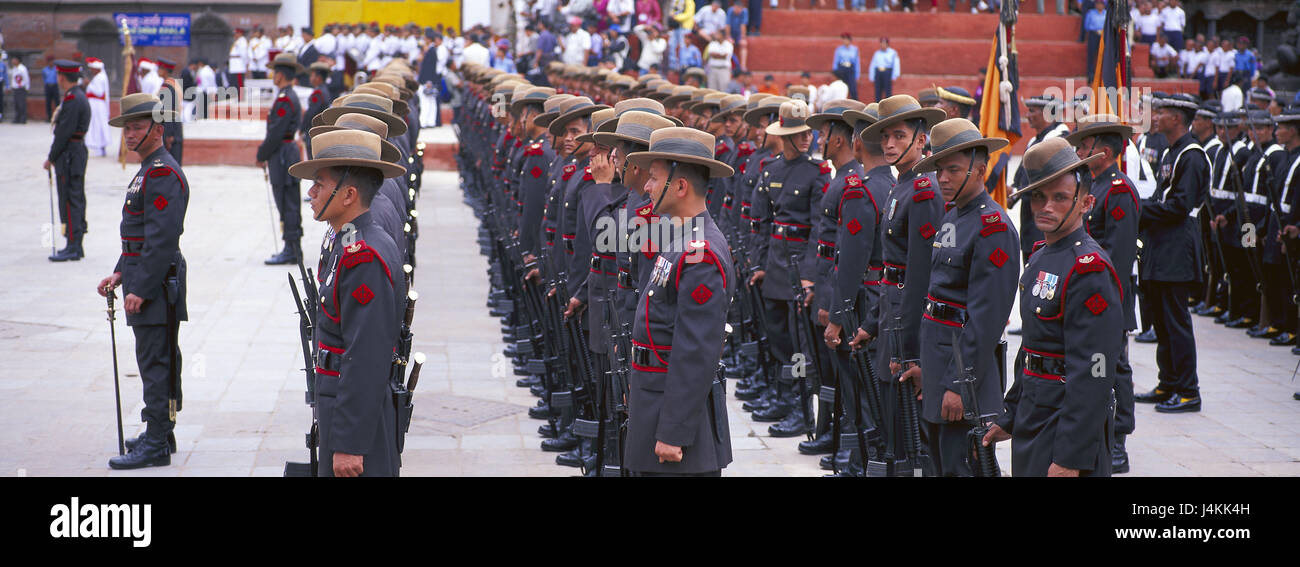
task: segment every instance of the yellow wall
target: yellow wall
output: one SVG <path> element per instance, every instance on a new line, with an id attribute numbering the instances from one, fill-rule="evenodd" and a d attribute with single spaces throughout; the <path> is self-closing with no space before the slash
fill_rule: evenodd
<path id="1" fill-rule="evenodd" d="M 382 26 L 387 24 L 402 25 L 413 22 L 423 27 L 434 27 L 441 22 L 445 27 L 460 28 L 461 0 L 313 0 L 313 27 L 318 35 L 326 23 L 337 22 L 350 24 L 360 22 L 377 22 Z"/>

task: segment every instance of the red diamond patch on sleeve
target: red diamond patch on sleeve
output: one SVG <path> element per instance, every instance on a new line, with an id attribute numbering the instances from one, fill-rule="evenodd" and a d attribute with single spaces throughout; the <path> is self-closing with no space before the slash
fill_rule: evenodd
<path id="1" fill-rule="evenodd" d="M 374 295 L 372 291 L 364 283 L 362 285 L 352 292 L 352 297 L 357 300 L 360 304 L 364 305 L 373 299 Z"/>
<path id="2" fill-rule="evenodd" d="M 919 232 L 924 238 L 928 239 L 932 237 L 936 232 L 936 230 L 930 223 L 926 223 L 919 228 Z"/>
<path id="3" fill-rule="evenodd" d="M 1000 248 L 997 248 L 989 257 L 989 261 L 997 267 L 1000 268 L 1006 263 L 1009 258 L 1007 254 Z"/>
<path id="4" fill-rule="evenodd" d="M 540 176 L 543 172 L 541 168 L 537 166 L 535 166 L 530 172 L 531 175 L 535 178 L 539 178 Z"/>
<path id="5" fill-rule="evenodd" d="M 701 284 L 691 293 L 691 297 L 699 304 L 704 304 L 712 297 L 713 293 L 707 285 Z"/>
<path id="6" fill-rule="evenodd" d="M 313 93 L 310 98 L 310 102 L 311 104 L 315 104 L 319 102 L 319 97 L 317 94 Z"/>
<path id="7" fill-rule="evenodd" d="M 162 211 L 168 205 L 168 201 L 162 196 L 158 196 L 153 202 L 153 204 L 157 210 Z"/>
<path id="8" fill-rule="evenodd" d="M 862 228 L 858 220 L 854 217 L 846 226 L 846 227 L 852 235 L 856 235 Z"/>
<path id="9" fill-rule="evenodd" d="M 276 109 L 277 116 L 282 117 L 286 115 L 286 110 L 282 107 L 280 107 Z"/>
<path id="10" fill-rule="evenodd" d="M 1108 307 L 1108 303 L 1106 301 L 1099 293 L 1094 293 L 1089 299 L 1085 301 L 1085 306 L 1095 315 L 1100 315 Z"/>
<path id="11" fill-rule="evenodd" d="M 1126 215 L 1124 211 L 1118 207 L 1111 210 L 1111 216 L 1116 220 L 1122 220 Z"/>

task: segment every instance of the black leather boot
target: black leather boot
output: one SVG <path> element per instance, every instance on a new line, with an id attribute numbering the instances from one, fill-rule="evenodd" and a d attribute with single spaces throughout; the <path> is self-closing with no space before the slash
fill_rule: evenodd
<path id="1" fill-rule="evenodd" d="M 786 393 L 784 385 L 779 385 L 774 389 L 778 392 L 774 395 L 772 402 L 768 406 L 760 408 L 756 408 L 750 416 L 756 422 L 778 422 L 787 417 L 797 407 L 797 396 L 792 392 Z"/>
<path id="2" fill-rule="evenodd" d="M 48 257 L 50 261 L 54 262 L 77 261 L 84 257 L 84 253 L 82 247 L 82 241 L 81 236 L 73 239 L 69 239 L 65 248 Z"/>
<path id="3" fill-rule="evenodd" d="M 516 380 L 516 386 L 522 388 L 526 388 L 541 383 L 541 379 L 540 376 L 531 375 L 526 377 Z"/>
<path id="4" fill-rule="evenodd" d="M 577 468 L 583 466 L 583 460 L 576 443 L 575 446 L 570 450 L 559 454 L 556 458 L 556 465 L 567 466 Z"/>
<path id="5" fill-rule="evenodd" d="M 803 441 L 798 444 L 798 452 L 805 455 L 817 455 L 828 454 L 831 452 L 834 440 L 833 432 L 828 430 L 814 439 Z"/>
<path id="6" fill-rule="evenodd" d="M 819 466 L 824 470 L 834 470 L 832 458 L 834 459 L 834 463 L 847 465 L 850 461 L 851 453 L 850 449 L 843 448 L 833 455 L 827 455 L 822 457 L 819 461 Z"/>
<path id="7" fill-rule="evenodd" d="M 1153 327 L 1135 336 L 1134 341 L 1140 343 L 1157 343 L 1157 337 Z"/>
<path id="8" fill-rule="evenodd" d="M 768 433 L 773 437 L 781 438 L 802 436 L 810 432 L 811 417 L 801 403 L 796 400 L 789 411 L 780 422 L 769 426 Z M 755 421 L 758 421 L 757 416 L 758 412 L 755 412 Z"/>
<path id="9" fill-rule="evenodd" d="M 131 451 L 145 436 L 143 433 L 136 437 L 125 439 L 124 444 L 126 450 Z M 177 452 L 177 444 L 174 432 L 167 432 L 168 451 L 173 454 Z"/>
<path id="10" fill-rule="evenodd" d="M 126 470 L 142 468 L 152 466 L 170 466 L 170 456 L 167 443 L 167 434 L 160 429 L 145 432 L 127 455 L 113 456 L 108 463 L 111 468 L 117 470 Z"/>
<path id="11" fill-rule="evenodd" d="M 547 419 L 554 417 L 554 413 L 549 405 L 543 401 L 539 401 L 539 405 L 529 409 L 528 413 L 530 418 L 535 419 Z"/>
<path id="12" fill-rule="evenodd" d="M 1114 443 L 1111 449 L 1112 467 L 1112 474 L 1121 474 L 1130 472 L 1129 458 L 1125 446 L 1126 434 L 1116 434 Z"/>
<path id="13" fill-rule="evenodd" d="M 765 409 L 771 406 L 777 398 L 778 388 L 774 385 L 769 385 L 762 388 L 757 399 L 743 403 L 742 410 L 752 412 L 761 409 Z"/>
<path id="14" fill-rule="evenodd" d="M 301 250 L 298 241 L 292 241 L 286 240 L 284 247 L 280 252 L 264 261 L 265 265 L 285 265 L 296 264 L 301 256 Z"/>
<path id="15" fill-rule="evenodd" d="M 556 438 L 556 430 L 554 426 L 550 423 L 546 423 L 538 427 L 538 435 L 544 438 L 551 439 Z"/>
<path id="16" fill-rule="evenodd" d="M 541 443 L 541 447 L 543 451 L 552 452 L 564 452 L 578 447 L 581 440 L 570 431 L 562 431 L 556 438 L 544 439 Z"/>

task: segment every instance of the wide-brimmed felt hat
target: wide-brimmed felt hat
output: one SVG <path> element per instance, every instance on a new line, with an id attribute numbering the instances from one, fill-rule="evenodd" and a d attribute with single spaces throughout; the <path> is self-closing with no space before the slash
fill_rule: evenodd
<path id="1" fill-rule="evenodd" d="M 296 56 L 290 52 L 280 52 L 271 62 L 270 66 L 273 70 L 278 67 L 290 68 L 295 75 L 303 73 L 305 69 L 298 61 Z"/>
<path id="2" fill-rule="evenodd" d="M 1218 126 L 1237 126 L 1242 124 L 1246 115 L 1239 110 L 1233 110 L 1220 112 L 1214 122 Z"/>
<path id="3" fill-rule="evenodd" d="M 401 154 L 398 148 L 386 139 L 388 135 L 388 127 L 386 122 L 366 114 L 353 112 L 340 115 L 328 124 L 312 127 L 308 133 L 311 138 L 323 133 L 345 129 L 366 131 L 378 135 L 382 141 L 381 159 L 395 163 L 400 160 Z"/>
<path id="4" fill-rule="evenodd" d="M 716 139 L 712 134 L 687 127 L 669 127 L 653 131 L 649 137 L 649 151 L 631 153 L 626 158 L 629 162 L 646 170 L 654 160 L 662 160 L 699 165 L 708 168 L 710 177 L 729 177 L 735 173 L 732 167 L 714 158 Z"/>
<path id="5" fill-rule="evenodd" d="M 293 165 L 289 168 L 290 175 L 302 179 L 314 179 L 317 171 L 322 168 L 331 167 L 366 167 L 376 169 L 386 178 L 401 176 L 407 172 L 404 166 L 382 160 L 382 139 L 376 134 L 360 130 L 343 129 L 324 133 L 311 138 L 313 158 Z"/>
<path id="6" fill-rule="evenodd" d="M 1058 116 L 1063 107 L 1062 101 L 1054 95 L 1048 94 L 1046 95 L 1034 96 L 1024 100 L 1025 106 L 1031 108 L 1038 108 L 1042 109 L 1046 112 L 1056 112 Z"/>
<path id="7" fill-rule="evenodd" d="M 1274 123 L 1272 115 L 1267 110 L 1259 109 L 1251 109 L 1247 111 L 1246 118 L 1246 123 L 1251 126 L 1272 126 Z"/>
<path id="8" fill-rule="evenodd" d="M 689 112 L 695 112 L 695 106 L 704 101 L 705 97 L 711 94 L 717 94 L 718 92 L 712 89 L 701 87 L 691 92 L 689 100 L 688 100 L 680 104 L 681 108 Z"/>
<path id="9" fill-rule="evenodd" d="M 858 133 L 867 126 L 874 123 L 879 120 L 878 107 L 878 103 L 873 102 L 866 105 L 860 110 L 846 110 L 843 114 L 843 119 L 855 128 L 855 132 Z"/>
<path id="10" fill-rule="evenodd" d="M 1277 124 L 1287 123 L 1300 122 L 1300 105 L 1289 105 L 1273 118 Z"/>
<path id="11" fill-rule="evenodd" d="M 1252 100 L 1265 100 L 1271 102 L 1275 99 L 1275 96 L 1270 92 L 1264 89 L 1258 88 L 1252 88 L 1249 93 L 1248 97 Z"/>
<path id="12" fill-rule="evenodd" d="M 645 112 L 661 116 L 673 123 L 674 126 L 681 126 L 682 122 L 676 118 L 665 114 L 665 108 L 661 103 L 653 99 L 645 98 L 630 98 L 617 102 L 613 107 L 616 117 L 620 117 L 625 114 L 630 112 L 637 111 Z M 605 124 L 605 131 L 613 131 L 614 124 Z"/>
<path id="13" fill-rule="evenodd" d="M 933 153 L 913 166 L 912 170 L 918 172 L 926 172 L 935 170 L 939 161 L 947 157 L 981 146 L 991 153 L 1008 145 L 1009 141 L 1003 138 L 987 138 L 982 136 L 978 127 L 965 118 L 952 118 L 944 121 L 934 126 L 930 132 L 930 140 Z"/>
<path id="14" fill-rule="evenodd" d="M 1075 148 L 1062 137 L 1051 137 L 1031 147 L 1024 155 L 1020 166 L 1027 174 L 1028 184 L 1010 195 L 1008 199 L 1024 194 L 1049 183 L 1066 174 L 1085 167 L 1093 161 L 1102 159 L 1104 155 L 1096 154 L 1086 159 L 1079 159 Z"/>
<path id="15" fill-rule="evenodd" d="M 778 112 L 778 120 L 768 125 L 765 131 L 768 135 L 784 136 L 796 134 L 812 130 L 807 123 L 810 112 L 807 104 L 800 100 L 795 99 L 781 103 Z"/>
<path id="16" fill-rule="evenodd" d="M 676 87 L 677 86 L 665 81 L 656 85 L 652 90 L 646 89 L 642 91 L 642 96 L 648 98 L 660 101 L 661 102 L 671 96 Z"/>
<path id="17" fill-rule="evenodd" d="M 1200 106 L 1200 98 L 1190 94 L 1180 93 L 1169 95 L 1157 92 L 1152 95 L 1151 105 L 1155 108 L 1170 107 L 1183 109 L 1195 112 Z"/>
<path id="18" fill-rule="evenodd" d="M 611 107 L 595 104 L 589 97 L 581 96 L 566 101 L 562 106 L 559 114 L 548 126 L 548 132 L 556 137 L 563 134 L 563 128 L 569 121 L 590 115 L 599 110 Z"/>
<path id="19" fill-rule="evenodd" d="M 319 61 L 310 64 L 308 67 L 311 71 L 322 71 L 327 74 L 331 72 L 331 66 L 327 63 Z"/>
<path id="20" fill-rule="evenodd" d="M 930 106 L 937 105 L 942 99 L 940 98 L 936 87 L 932 87 L 920 90 L 916 97 L 921 106 Z"/>
<path id="21" fill-rule="evenodd" d="M 406 86 L 406 81 L 401 77 L 393 75 L 376 75 L 366 84 L 381 83 L 388 84 L 396 88 L 397 92 L 400 94 L 401 100 L 405 101 L 410 100 L 414 94 L 412 90 Z"/>
<path id="22" fill-rule="evenodd" d="M 1213 122 L 1217 119 L 1218 115 L 1222 110 L 1222 106 L 1220 102 L 1216 100 L 1210 100 L 1202 103 L 1202 104 L 1195 114 L 1196 117 L 1209 119 Z"/>
<path id="23" fill-rule="evenodd" d="M 806 103 L 811 105 L 811 90 L 808 86 L 800 85 L 791 85 L 787 90 L 786 96 L 793 100 L 801 100 Z"/>
<path id="24" fill-rule="evenodd" d="M 747 108 L 747 101 L 744 96 L 736 94 L 729 94 L 722 97 L 718 102 L 718 109 L 709 122 L 722 122 L 726 120 L 729 115 L 740 112 L 744 112 Z"/>
<path id="25" fill-rule="evenodd" d="M 633 110 L 620 115 L 614 122 L 615 126 L 613 131 L 603 131 L 595 133 L 594 138 L 596 143 L 604 146 L 615 147 L 623 141 L 641 144 L 648 146 L 651 134 L 658 129 L 675 127 L 680 126 L 670 121 L 668 117 L 638 110 Z"/>
<path id="26" fill-rule="evenodd" d="M 781 105 L 792 100 L 787 97 L 774 95 L 759 100 L 754 108 L 747 110 L 742 117 L 745 122 L 755 129 L 760 127 L 758 121 L 761 117 L 778 114 Z"/>
<path id="27" fill-rule="evenodd" d="M 109 120 L 109 125 L 115 127 L 123 127 L 127 121 L 135 119 L 148 117 L 157 123 L 176 121 L 178 117 L 174 110 L 167 110 L 161 101 L 156 95 L 145 93 L 134 93 L 121 98 L 119 107 L 121 111 L 119 115 Z"/>
<path id="28" fill-rule="evenodd" d="M 564 103 L 576 96 L 569 94 L 554 94 L 546 99 L 543 105 L 543 112 L 534 118 L 533 125 L 545 128 L 559 115 Z"/>
<path id="29" fill-rule="evenodd" d="M 391 101 L 393 109 L 393 113 L 399 116 L 405 116 L 409 111 L 409 104 L 401 100 L 399 95 L 394 87 L 385 83 L 367 83 L 355 88 L 351 94 L 366 94 L 374 96 L 381 96 Z M 336 98 L 331 106 L 337 106 L 342 103 Z"/>
<path id="30" fill-rule="evenodd" d="M 603 126 L 607 125 L 612 129 L 616 124 L 616 113 L 613 108 L 607 107 L 591 113 L 591 127 L 587 133 L 580 135 L 575 138 L 577 142 L 595 142 L 593 135 Z"/>
<path id="31" fill-rule="evenodd" d="M 877 108 L 879 119 L 873 124 L 864 129 L 860 136 L 866 142 L 878 142 L 882 131 L 888 126 L 916 119 L 924 120 L 924 128 L 926 132 L 939 122 L 945 119 L 947 115 L 942 109 L 922 107 L 917 100 L 909 95 L 902 94 L 889 97 L 879 102 Z"/>
<path id="32" fill-rule="evenodd" d="M 680 85 L 675 87 L 671 94 L 663 99 L 662 102 L 666 107 L 690 100 L 692 93 L 699 88 L 687 85 Z"/>
<path id="33" fill-rule="evenodd" d="M 318 116 L 321 124 L 312 124 L 317 126 L 336 121 L 338 116 L 351 112 L 358 112 L 372 116 L 385 122 L 388 126 L 388 133 L 390 137 L 400 136 L 406 133 L 407 127 L 405 120 L 401 117 L 393 113 L 394 102 L 388 98 L 376 95 L 363 93 L 357 93 L 350 95 L 346 95 L 338 99 L 338 105 L 323 110 Z"/>
<path id="34" fill-rule="evenodd" d="M 1133 130 L 1132 126 L 1122 123 L 1118 116 L 1110 114 L 1094 114 L 1076 119 L 1076 131 L 1066 136 L 1066 140 L 1071 144 L 1077 146 L 1087 138 L 1107 134 L 1119 135 L 1126 140 L 1132 135 Z"/>
<path id="35" fill-rule="evenodd" d="M 665 80 L 660 74 L 654 73 L 648 73 L 638 77 L 636 81 L 639 86 L 648 84 L 653 81 L 660 80 Z"/>
<path id="36" fill-rule="evenodd" d="M 686 71 L 682 73 L 682 81 L 689 77 L 695 76 L 699 77 L 702 81 L 706 80 L 707 76 L 705 72 L 702 68 L 698 67 L 689 67 Z"/>
<path id="37" fill-rule="evenodd" d="M 695 102 L 689 106 L 689 111 L 699 114 L 708 109 L 712 109 L 716 112 L 720 106 L 721 100 L 727 96 L 727 93 L 719 92 L 708 92 L 697 102 Z"/>
<path id="38" fill-rule="evenodd" d="M 814 114 L 807 119 L 807 123 L 809 127 L 815 129 L 819 128 L 828 121 L 836 120 L 848 123 L 849 121 L 845 117 L 845 113 L 850 110 L 860 112 L 866 108 L 865 104 L 859 101 L 851 99 L 838 99 L 826 103 L 822 111 Z"/>
<path id="39" fill-rule="evenodd" d="M 518 113 L 522 110 L 524 106 L 532 104 L 540 107 L 543 106 L 546 100 L 555 95 L 555 89 L 550 87 L 531 87 L 521 93 L 513 96 L 510 103 L 510 109 L 512 113 Z"/>

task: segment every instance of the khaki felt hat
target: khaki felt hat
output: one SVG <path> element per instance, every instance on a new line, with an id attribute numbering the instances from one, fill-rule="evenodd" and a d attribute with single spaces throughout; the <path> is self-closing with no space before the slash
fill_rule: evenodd
<path id="1" fill-rule="evenodd" d="M 812 130 L 806 123 L 810 113 L 807 104 L 797 99 L 781 103 L 778 112 L 778 121 L 768 125 L 765 131 L 768 135 L 784 136 L 796 134 Z"/>
<path id="2" fill-rule="evenodd" d="M 567 101 L 576 97 L 570 94 L 556 94 L 547 98 L 543 104 L 543 112 L 534 118 L 534 125 L 545 128 L 560 114 L 560 110 Z"/>
<path id="3" fill-rule="evenodd" d="M 126 122 L 134 119 L 150 117 L 156 123 L 170 122 L 178 119 L 177 113 L 172 110 L 166 110 L 162 102 L 156 95 L 145 93 L 134 93 L 121 98 L 119 106 L 121 110 L 119 115 L 109 120 L 109 125 L 115 127 L 123 127 Z"/>
<path id="4" fill-rule="evenodd" d="M 692 128 L 682 127 L 670 127 L 656 130 L 651 133 L 649 140 L 649 151 L 629 153 L 626 159 L 631 163 L 643 169 L 648 169 L 654 160 L 662 160 L 699 165 L 708 168 L 710 177 L 728 177 L 734 174 L 734 170 L 728 165 L 714 158 L 715 136 Z"/>
<path id="5" fill-rule="evenodd" d="M 643 97 L 650 98 L 659 101 L 663 101 L 673 94 L 673 92 L 677 86 L 662 80 L 661 84 L 656 85 L 652 91 L 644 92 Z"/>
<path id="6" fill-rule="evenodd" d="M 548 126 L 549 133 L 556 136 L 562 135 L 564 126 L 570 121 L 579 118 L 588 116 L 599 110 L 611 107 L 594 104 L 590 98 L 583 96 L 567 100 L 560 109 L 560 114 L 553 119 Z"/>
<path id="7" fill-rule="evenodd" d="M 328 124 L 312 127 L 308 132 L 310 139 L 322 133 L 346 129 L 366 131 L 378 135 L 382 141 L 381 160 L 397 163 L 400 159 L 401 154 L 398 148 L 386 139 L 388 135 L 388 125 L 383 121 L 365 114 L 353 112 L 339 115 L 335 120 Z"/>
<path id="8" fill-rule="evenodd" d="M 791 101 L 788 97 L 780 96 L 771 96 L 760 99 L 754 107 L 746 111 L 742 118 L 748 124 L 754 128 L 760 128 L 759 119 L 765 116 L 776 118 L 780 107 L 783 103 Z"/>
<path id="9" fill-rule="evenodd" d="M 534 105 L 542 107 L 549 98 L 555 95 L 555 89 L 550 87 L 531 87 L 520 93 L 513 94 L 510 104 L 510 111 L 513 113 L 519 113 L 525 105 Z"/>
<path id="10" fill-rule="evenodd" d="M 692 93 L 699 88 L 687 85 L 681 85 L 674 88 L 671 94 L 661 102 L 668 107 L 690 100 Z"/>
<path id="11" fill-rule="evenodd" d="M 648 146 L 653 132 L 660 129 L 678 127 L 665 116 L 637 110 L 633 110 L 619 116 L 615 122 L 615 129 L 611 132 L 598 132 L 594 134 L 594 141 L 602 146 L 615 147 L 621 142 L 631 142 Z"/>
<path id="12" fill-rule="evenodd" d="M 664 105 L 657 101 L 649 98 L 630 98 L 617 102 L 613 107 L 616 117 L 620 117 L 628 112 L 639 111 L 661 116 L 672 122 L 674 126 L 682 126 L 681 121 L 676 118 L 666 115 Z M 615 125 L 606 123 L 604 131 L 613 131 Z"/>
<path id="13" fill-rule="evenodd" d="M 386 178 L 401 176 L 406 173 L 406 169 L 400 165 L 382 160 L 382 139 L 376 134 L 359 130 L 338 130 L 311 137 L 314 158 L 292 165 L 289 169 L 290 175 L 302 179 L 314 179 L 317 171 L 321 168 L 347 166 L 376 168 Z"/>
<path id="14" fill-rule="evenodd" d="M 718 110 L 710 120 L 710 122 L 724 122 L 730 114 L 743 113 L 747 108 L 747 102 L 745 97 L 741 95 L 726 95 L 718 101 Z"/>
<path id="15" fill-rule="evenodd" d="M 295 53 L 285 51 L 279 54 L 272 60 L 271 65 L 272 69 L 283 67 L 290 69 L 295 75 L 303 73 L 306 69 L 298 62 Z"/>
<path id="16" fill-rule="evenodd" d="M 593 135 L 603 126 L 607 124 L 611 130 L 616 124 L 616 111 L 612 108 L 606 107 L 591 113 L 591 128 L 587 133 L 580 135 L 575 138 L 577 142 L 595 142 Z"/>
<path id="17" fill-rule="evenodd" d="M 688 110 L 697 114 L 701 114 L 706 110 L 712 110 L 716 112 L 720 106 L 721 100 L 729 95 L 725 93 L 713 91 L 707 93 L 697 101 L 687 106 Z"/>
<path id="18" fill-rule="evenodd" d="M 1102 159 L 1103 155 L 1097 154 L 1083 160 L 1079 159 L 1075 149 L 1064 137 L 1052 137 L 1037 144 L 1027 150 L 1022 159 L 1021 166 L 1027 174 L 1028 184 L 1011 194 L 1008 198 L 1017 197 L 1049 183 L 1066 174 L 1087 166 L 1090 162 Z"/>
<path id="19" fill-rule="evenodd" d="M 865 142 L 878 142 L 884 129 L 889 126 L 915 119 L 923 119 L 925 132 L 939 122 L 946 119 L 946 112 L 941 109 L 922 107 L 917 100 L 906 94 L 888 97 L 878 103 L 877 111 L 879 116 L 877 121 L 862 132 L 861 136 Z"/>
<path id="20" fill-rule="evenodd" d="M 699 67 L 689 67 L 682 75 L 682 80 L 685 82 L 686 78 L 694 76 L 699 78 L 702 81 L 706 80 L 707 75 L 703 69 Z"/>
<path id="21" fill-rule="evenodd" d="M 409 111 L 409 105 L 405 101 L 401 100 L 400 94 L 394 86 L 384 83 L 367 83 L 354 89 L 352 94 L 368 94 L 382 96 L 393 101 L 393 112 L 401 116 L 405 116 Z"/>
<path id="22" fill-rule="evenodd" d="M 390 137 L 404 135 L 408 129 L 405 120 L 392 112 L 394 104 L 392 100 L 381 96 L 363 93 L 358 93 L 337 98 L 338 105 L 323 110 L 313 122 L 313 126 L 317 126 L 335 122 L 340 115 L 352 112 L 359 112 L 384 121 L 388 126 L 388 133 Z M 320 120 L 320 124 L 315 124 L 316 120 Z"/>
<path id="23" fill-rule="evenodd" d="M 420 86 L 412 79 L 406 78 L 398 74 L 390 72 L 381 72 L 371 78 L 370 82 L 381 81 L 392 85 L 407 93 L 412 93 Z M 409 99 L 409 96 L 404 94 L 404 99 Z"/>
<path id="24" fill-rule="evenodd" d="M 950 156 L 978 147 L 983 147 L 990 153 L 1007 146 L 1009 141 L 1002 138 L 986 138 L 981 135 L 978 127 L 965 118 L 954 118 L 943 121 L 932 128 L 930 134 L 930 140 L 933 153 L 913 166 L 912 170 L 918 172 L 932 171 L 936 169 L 938 161 Z"/>
<path id="25" fill-rule="evenodd" d="M 1133 132 L 1133 127 L 1122 123 L 1119 117 L 1111 114 L 1095 114 L 1081 117 L 1076 120 L 1076 131 L 1064 137 L 1070 144 L 1078 146 L 1087 138 L 1105 134 L 1117 134 L 1127 141 Z"/>
<path id="26" fill-rule="evenodd" d="M 787 88 L 786 96 L 793 100 L 801 100 L 807 104 L 811 104 L 811 90 L 809 87 L 801 85 L 793 85 Z"/>
<path id="27" fill-rule="evenodd" d="M 838 99 L 826 103 L 826 107 L 822 111 L 812 115 L 806 120 L 809 127 L 815 129 L 819 128 L 828 121 L 836 120 L 849 123 L 849 120 L 845 118 L 845 113 L 850 110 L 860 112 L 867 108 L 865 104 L 853 99 Z"/>
<path id="28" fill-rule="evenodd" d="M 843 119 L 855 128 L 857 132 L 879 120 L 878 107 L 878 103 L 874 102 L 866 105 L 862 110 L 846 110 L 843 115 Z"/>

